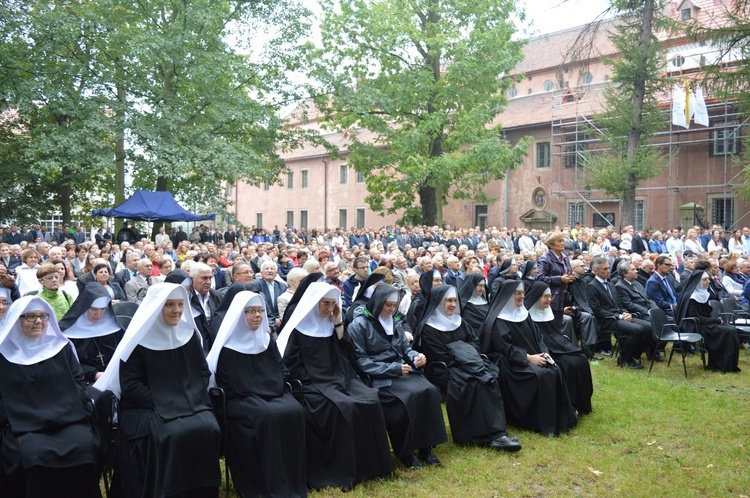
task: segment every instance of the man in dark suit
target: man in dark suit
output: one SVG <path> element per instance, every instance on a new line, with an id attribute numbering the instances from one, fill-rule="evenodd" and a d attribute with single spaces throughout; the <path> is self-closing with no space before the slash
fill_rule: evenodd
<path id="1" fill-rule="evenodd" d="M 637 279 L 640 284 L 645 288 L 648 281 L 651 276 L 655 270 L 655 266 L 653 262 L 649 259 L 644 259 L 641 264 L 637 271 Z"/>
<path id="2" fill-rule="evenodd" d="M 229 225 L 224 233 L 224 242 L 227 244 L 234 244 L 237 239 L 237 233 L 232 225 Z"/>
<path id="3" fill-rule="evenodd" d="M 276 280 L 277 272 L 277 266 L 275 262 L 271 261 L 266 261 L 261 264 L 261 279 L 255 281 L 253 284 L 255 291 L 264 296 L 267 304 L 267 313 L 269 324 L 274 333 L 281 322 L 281 318 L 278 311 L 278 297 L 287 290 L 287 284 Z"/>
<path id="4" fill-rule="evenodd" d="M 190 295 L 190 302 L 196 326 L 201 334 L 203 341 L 203 347 L 206 354 L 210 351 L 214 338 L 210 331 L 210 325 L 221 298 L 218 291 L 211 289 L 212 271 L 210 267 L 204 263 L 197 262 L 190 265 L 190 274 L 193 289 Z"/>
<path id="5" fill-rule="evenodd" d="M 120 271 L 115 274 L 115 277 L 122 288 L 125 289 L 127 282 L 138 275 L 137 266 L 138 262 L 141 258 L 137 253 L 131 252 L 127 255 L 126 264 L 126 269 Z"/>
<path id="6" fill-rule="evenodd" d="M 654 302 L 656 306 L 663 310 L 667 316 L 673 319 L 674 315 L 672 306 L 677 304 L 677 292 L 673 282 L 671 281 L 674 265 L 670 256 L 661 256 L 656 259 L 654 272 L 648 280 L 645 287 L 648 298 Z"/>
<path id="7" fill-rule="evenodd" d="M 2 242 L 4 243 L 0 243 L 0 264 L 6 268 L 6 270 L 12 274 L 14 273 L 16 268 L 22 264 L 21 259 L 11 253 L 11 250 L 9 244 Z"/>
<path id="8" fill-rule="evenodd" d="M 700 260 L 695 263 L 695 271 L 701 270 L 706 272 L 709 275 L 710 281 L 709 291 L 710 299 L 720 301 L 721 299 L 733 297 L 726 289 L 721 282 L 719 275 L 719 264 L 714 260 Z"/>
<path id="9" fill-rule="evenodd" d="M 638 254 L 642 254 L 643 252 L 648 251 L 648 237 L 645 231 L 642 231 L 633 237 L 631 245 L 631 249 L 632 253 Z"/>
<path id="10" fill-rule="evenodd" d="M 588 301 L 586 290 L 587 284 L 583 279 L 585 272 L 585 267 L 582 260 L 570 260 L 571 272 L 574 278 L 573 282 L 568 283 L 567 287 L 565 307 L 563 310 L 564 314 L 573 318 L 572 323 L 581 338 L 582 349 L 589 359 L 600 360 L 604 358 L 602 358 L 594 353 L 595 346 L 598 340 L 599 331 L 593 311 Z M 611 355 L 611 349 L 604 350 L 608 355 Z M 565 320 L 562 327 L 565 327 L 568 322 Z"/>
<path id="11" fill-rule="evenodd" d="M 618 266 L 617 270 L 620 278 L 615 285 L 620 303 L 632 316 L 645 320 L 649 320 L 648 310 L 656 306 L 649 299 L 646 290 L 637 280 L 637 271 L 632 263 L 625 261 Z"/>
<path id="12" fill-rule="evenodd" d="M 10 245 L 19 244 L 23 241 L 23 235 L 19 231 L 17 226 L 12 225 L 9 233 L 5 234 L 2 241 Z"/>
<path id="13" fill-rule="evenodd" d="M 608 280 L 610 273 L 610 266 L 606 259 L 601 257 L 594 257 L 591 263 L 591 269 L 595 276 L 588 285 L 586 289 L 586 295 L 602 332 L 617 332 L 621 351 L 618 365 L 634 369 L 644 368 L 638 361 L 644 351 L 650 356 L 654 350 L 654 343 L 649 322 L 635 318 L 620 305 L 615 287 Z"/>

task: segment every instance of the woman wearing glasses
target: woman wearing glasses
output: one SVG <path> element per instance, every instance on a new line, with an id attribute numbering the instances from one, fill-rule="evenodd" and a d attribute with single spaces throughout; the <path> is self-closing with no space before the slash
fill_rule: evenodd
<path id="1" fill-rule="evenodd" d="M 272 340 L 263 296 L 243 289 L 234 296 L 219 328 L 207 360 L 211 375 L 210 386 L 218 386 L 225 390 L 228 439 L 226 454 L 236 488 L 241 496 L 306 496 L 307 485 L 305 474 L 305 415 L 302 407 L 291 394 L 283 392 L 283 367 L 276 343 Z"/>
<path id="2" fill-rule="evenodd" d="M 71 343 L 61 333 L 49 304 L 38 296 L 28 296 L 15 301 L 8 311 L 0 332 L 0 456 L 3 472 L 0 476 L 0 496 L 21 497 L 100 497 L 96 462 L 97 440 L 90 421 L 91 412 L 83 386 L 83 375 Z"/>

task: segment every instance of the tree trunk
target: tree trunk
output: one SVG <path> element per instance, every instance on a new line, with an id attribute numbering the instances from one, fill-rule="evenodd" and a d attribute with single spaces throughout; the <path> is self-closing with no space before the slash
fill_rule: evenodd
<path id="1" fill-rule="evenodd" d="M 636 69 L 634 84 L 633 107 L 633 113 L 631 123 L 631 127 L 628 138 L 627 163 L 631 172 L 636 160 L 642 133 L 642 118 L 646 87 L 646 63 L 645 58 Z M 622 200 L 621 226 L 626 226 L 634 224 L 635 218 L 635 192 L 636 182 L 635 175 L 631 173 L 627 178 Z M 643 27 L 640 39 L 640 49 L 642 54 L 646 54 L 652 41 L 654 9 L 654 0 L 644 0 Z"/>
<path id="2" fill-rule="evenodd" d="M 158 176 L 156 184 L 156 191 L 168 191 L 168 178 L 164 176 Z M 156 221 L 153 225 L 151 237 L 151 240 L 155 240 L 155 236 L 159 233 L 159 229 L 164 223 L 160 221 Z"/>
<path id="3" fill-rule="evenodd" d="M 125 126 L 124 122 L 125 118 L 124 106 L 126 105 L 126 92 L 124 84 L 120 81 L 117 85 L 117 100 L 120 107 L 117 112 L 117 135 L 115 145 L 116 175 L 115 176 L 115 206 L 119 205 L 125 201 L 125 149 L 124 130 Z M 117 234 L 124 225 L 123 220 L 115 218 L 114 234 Z"/>
<path id="4" fill-rule="evenodd" d="M 67 167 L 63 165 L 61 172 L 61 180 L 58 189 L 59 203 L 61 211 L 63 224 L 71 224 L 71 186 L 65 179 L 69 177 L 69 172 Z"/>
<path id="5" fill-rule="evenodd" d="M 438 214 L 438 208 L 439 204 L 436 187 L 425 185 L 419 187 L 419 193 L 422 212 L 422 224 L 430 226 L 437 224 Z"/>

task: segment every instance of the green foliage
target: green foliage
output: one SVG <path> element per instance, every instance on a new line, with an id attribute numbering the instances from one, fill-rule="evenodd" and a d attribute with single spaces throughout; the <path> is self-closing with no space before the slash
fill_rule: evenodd
<path id="1" fill-rule="evenodd" d="M 688 30 L 690 36 L 697 41 L 706 41 L 718 47 L 719 53 L 715 64 L 705 67 L 705 85 L 713 95 L 735 102 L 746 116 L 750 116 L 750 66 L 746 63 L 750 56 L 750 0 L 735 0 L 727 5 L 722 17 L 708 26 L 693 23 Z M 735 189 L 744 199 L 750 199 L 750 153 L 748 149 L 750 142 L 746 137 L 743 144 L 743 154 L 738 158 L 734 158 L 735 161 L 739 160 L 743 166 L 743 181 L 736 184 Z"/>
<path id="2" fill-rule="evenodd" d="M 286 169 L 276 149 L 292 147 L 304 140 L 321 142 L 308 132 L 286 128 L 278 115 L 279 108 L 295 97 L 288 79 L 289 72 L 302 70 L 309 12 L 295 0 L 262 0 L 257 2 L 206 0 L 188 2 L 101 0 L 82 2 L 60 0 L 53 2 L 0 3 L 0 46 L 5 54 L 0 69 L 1 111 L 17 113 L 16 134 L 4 128 L 0 145 L 0 159 L 5 169 L 15 163 L 25 175 L 16 176 L 19 194 L 38 184 L 49 207 L 59 206 L 68 217 L 71 205 L 78 205 L 103 186 L 100 203 L 109 204 L 114 192 L 115 140 L 125 139 L 125 163 L 133 188 L 170 189 L 178 199 L 194 204 L 211 205 L 222 199 L 223 183 L 274 177 Z M 250 53 L 249 47 L 254 37 L 271 30 L 273 35 L 263 52 Z M 33 204 L 19 205 L 15 216 L 40 213 Z"/>
<path id="3" fill-rule="evenodd" d="M 631 224 L 627 206 L 635 206 L 633 202 L 637 183 L 657 176 L 665 163 L 659 150 L 648 146 L 656 132 L 667 123 L 664 115 L 658 108 L 658 96 L 668 82 L 658 76 L 663 69 L 664 51 L 655 33 L 669 29 L 669 21 L 661 14 L 663 5 L 657 1 L 646 0 L 642 2 L 613 2 L 612 7 L 620 13 L 610 38 L 619 53 L 616 57 L 604 61 L 611 69 L 611 84 L 605 89 L 605 102 L 603 112 L 595 118 L 598 126 L 594 133 L 609 145 L 609 150 L 600 152 L 590 151 L 585 166 L 588 188 L 601 188 L 608 195 L 624 199 L 623 224 Z"/>
<path id="4" fill-rule="evenodd" d="M 501 178 L 520 163 L 528 146 L 526 140 L 513 147 L 501 139 L 499 127 L 490 124 L 507 103 L 504 93 L 513 82 L 501 77 L 521 60 L 522 41 L 514 39 L 515 2 L 507 0 L 456 0 L 445 2 L 434 0 L 365 2 L 360 0 L 343 0 L 335 6 L 327 1 L 323 7 L 327 14 L 322 24 L 323 48 L 316 56 L 318 64 L 313 76 L 324 85 L 317 103 L 332 127 L 370 130 L 376 137 L 353 135 L 348 162 L 359 172 L 364 173 L 368 191 L 366 200 L 372 209 L 381 213 L 401 213 L 404 220 L 433 224 L 439 221 L 441 208 L 449 197 L 487 199 L 483 189 L 488 181 Z"/>

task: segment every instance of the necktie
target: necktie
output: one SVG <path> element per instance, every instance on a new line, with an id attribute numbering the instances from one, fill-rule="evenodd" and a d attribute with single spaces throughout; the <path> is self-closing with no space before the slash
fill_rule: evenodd
<path id="1" fill-rule="evenodd" d="M 611 299 L 614 301 L 612 297 L 612 294 L 607 282 L 605 280 L 602 284 L 610 298 Z"/>
<path id="2" fill-rule="evenodd" d="M 672 304 L 676 304 L 677 302 L 676 297 L 667 278 L 663 278 L 663 282 L 668 291 L 669 292 Z"/>
<path id="3" fill-rule="evenodd" d="M 152 281 L 150 276 L 146 278 L 146 280 L 147 286 L 151 286 L 152 285 Z"/>

